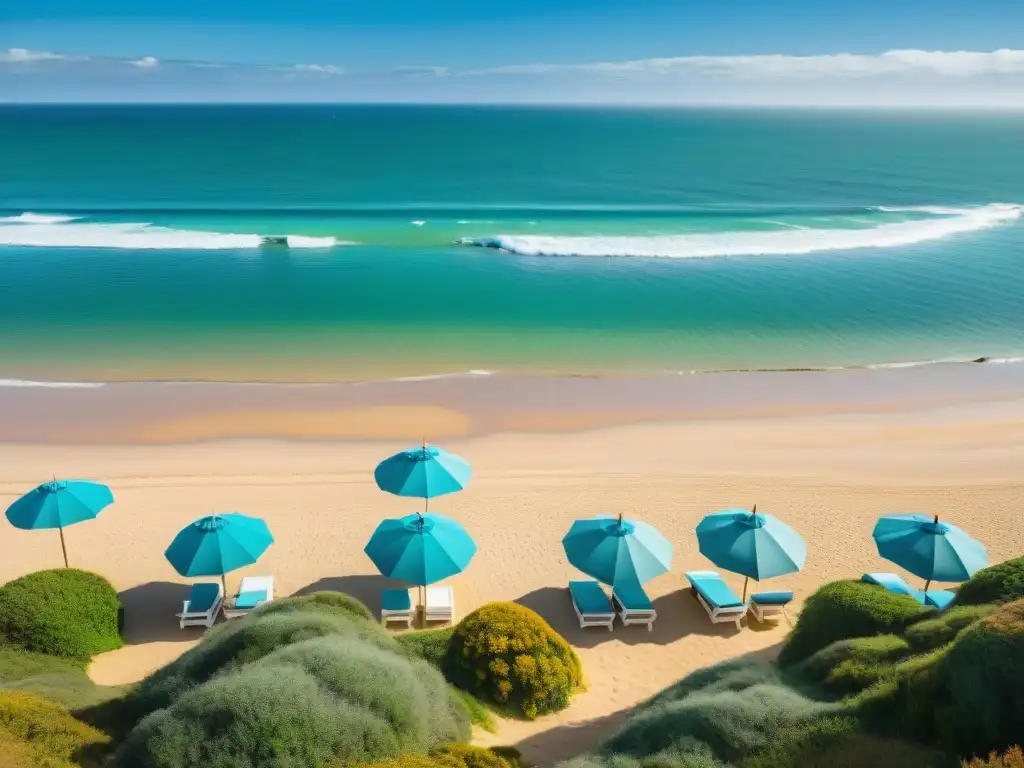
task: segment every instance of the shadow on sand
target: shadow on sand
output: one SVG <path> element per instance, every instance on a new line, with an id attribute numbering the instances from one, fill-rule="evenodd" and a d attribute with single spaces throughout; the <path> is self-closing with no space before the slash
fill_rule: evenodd
<path id="1" fill-rule="evenodd" d="M 381 608 L 381 593 L 383 589 L 401 588 L 406 587 L 404 583 L 392 580 L 378 574 L 364 574 L 348 576 L 332 577 L 320 579 L 296 591 L 295 595 L 306 595 L 322 591 L 335 591 L 345 593 L 359 600 L 368 607 L 374 616 L 379 616 Z"/>
<path id="2" fill-rule="evenodd" d="M 601 743 L 609 739 L 628 719 L 637 709 L 633 707 L 621 710 L 590 720 L 557 726 L 526 737 L 513 745 L 531 765 L 548 767 L 579 756 L 597 751 Z M 784 642 L 779 642 L 771 646 L 735 657 L 722 660 L 719 664 L 730 663 L 740 665 L 747 663 L 758 664 L 769 664 L 776 658 Z M 697 675 L 703 670 L 695 670 L 689 675 L 667 684 L 663 690 L 645 701 L 650 701 L 663 697 L 683 680 L 691 677 L 694 688 L 701 688 L 713 682 L 714 675 Z M 686 695 L 679 691 L 674 698 Z"/>
<path id="3" fill-rule="evenodd" d="M 124 613 L 123 641 L 129 646 L 155 642 L 179 641 L 184 642 L 198 640 L 207 629 L 203 627 L 189 627 L 182 630 L 175 614 L 180 612 L 191 588 L 189 584 L 166 582 L 149 582 L 120 592 L 119 597 Z"/>
<path id="4" fill-rule="evenodd" d="M 693 634 L 715 637 L 728 637 L 745 630 L 737 630 L 734 624 L 713 624 L 688 587 L 656 598 L 652 602 L 658 616 L 651 631 L 638 625 L 624 626 L 617 617 L 612 633 L 597 627 L 580 628 L 567 588 L 545 587 L 520 597 L 515 601 L 539 614 L 574 647 L 589 648 L 611 641 L 633 644 L 668 644 Z M 756 628 L 757 622 L 749 622 Z"/>

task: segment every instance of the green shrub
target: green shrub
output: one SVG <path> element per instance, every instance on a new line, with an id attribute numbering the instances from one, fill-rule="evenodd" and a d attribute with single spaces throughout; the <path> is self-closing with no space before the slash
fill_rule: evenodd
<path id="1" fill-rule="evenodd" d="M 829 707 L 809 699 L 784 685 L 757 684 L 740 691 L 723 690 L 711 693 L 695 692 L 674 701 L 664 700 L 658 704 L 641 709 L 601 747 L 601 754 L 623 753 L 635 757 L 644 757 L 668 750 L 693 751 L 690 747 L 705 744 L 718 759 L 736 761 L 768 744 L 780 729 L 808 721 L 829 711 Z"/>
<path id="2" fill-rule="evenodd" d="M 976 605 L 988 603 L 1005 603 L 1024 598 L 1024 556 L 992 566 L 979 571 L 968 581 L 960 586 L 956 594 L 955 605 Z"/>
<path id="3" fill-rule="evenodd" d="M 106 736 L 74 718 L 59 705 L 29 693 L 0 690 L 0 738 L 1 761 L 8 757 L 12 766 L 39 768 L 71 768 L 76 765 L 85 768 L 98 768 L 102 765 L 108 741 Z M 15 744 L 8 749 L 3 741 Z"/>
<path id="4" fill-rule="evenodd" d="M 767 748 L 741 762 L 740 768 L 860 768 L 867 766 L 882 768 L 942 768 L 951 764 L 949 758 L 936 751 L 908 742 L 878 738 L 861 732 L 855 719 L 844 717 L 827 717 L 794 728 L 784 729 Z"/>
<path id="5" fill-rule="evenodd" d="M 463 709 L 471 724 L 491 733 L 497 733 L 497 724 L 490 708 L 469 692 L 451 685 L 451 692 L 458 703 Z"/>
<path id="6" fill-rule="evenodd" d="M 219 625 L 206 633 L 202 642 L 171 663 L 148 677 L 126 699 L 124 717 L 133 724 L 147 714 L 167 706 L 178 696 L 218 674 L 255 661 L 287 645 L 318 637 L 336 636 L 353 637 L 382 649 L 401 653 L 395 641 L 380 625 L 335 608 L 300 598 L 289 598 L 279 601 L 286 604 L 285 609 L 257 612 L 243 620 L 237 620 Z M 304 602 L 290 603 L 291 599 Z"/>
<path id="7" fill-rule="evenodd" d="M 1001 754 L 992 751 L 987 758 L 976 758 L 963 762 L 963 768 L 1024 768 L 1024 753 L 1019 746 L 1015 745 Z"/>
<path id="8" fill-rule="evenodd" d="M 870 724 L 874 732 L 883 735 L 912 738 L 923 743 L 937 744 L 935 724 L 935 706 L 940 690 L 936 670 L 947 652 L 948 648 L 940 648 L 928 653 L 911 656 L 882 671 L 878 681 L 847 702 L 850 708 L 856 711 L 861 720 Z"/>
<path id="9" fill-rule="evenodd" d="M 97 654 L 119 648 L 122 644 L 118 629 L 119 598 L 112 586 L 99 575 L 79 570 L 66 568 L 33 573 L 0 586 L 0 636 L 13 645 L 29 650 L 56 656 L 86 660 Z"/>
<path id="10" fill-rule="evenodd" d="M 501 705 L 513 708 L 529 718 L 563 709 L 567 706 L 573 693 L 582 687 L 583 679 L 580 661 L 569 645 L 536 613 L 516 603 L 490 603 L 467 615 L 458 625 L 452 637 L 445 665 L 449 679 L 463 689 L 483 695 Z"/>
<path id="11" fill-rule="evenodd" d="M 429 756 L 419 755 L 403 755 L 376 762 L 360 768 L 513 768 L 514 764 L 504 758 L 495 750 L 459 744 L 448 744 L 432 752 Z M 339 762 L 332 764 L 331 768 L 348 768 L 348 765 Z"/>
<path id="12" fill-rule="evenodd" d="M 19 739 L 4 729 L 0 727 L 0 768 L 39 768 L 40 764 L 28 743 Z M 52 768 L 64 768 L 71 765 L 65 761 L 58 761 L 52 758 L 50 762 Z"/>
<path id="13" fill-rule="evenodd" d="M 997 606 L 989 604 L 980 605 L 956 605 L 934 618 L 921 621 L 909 627 L 904 636 L 915 651 L 927 651 L 949 644 L 965 628 L 997 610 Z"/>
<path id="14" fill-rule="evenodd" d="M 716 759 L 705 746 L 693 751 L 667 750 L 663 752 L 640 758 L 620 754 L 604 755 L 589 755 L 558 764 L 558 768 L 730 768 Z"/>
<path id="15" fill-rule="evenodd" d="M 438 668 L 443 668 L 455 627 L 448 627 L 440 629 L 410 632 L 395 636 L 399 643 L 411 654 L 427 661 Z"/>
<path id="16" fill-rule="evenodd" d="M 805 659 L 836 641 L 885 634 L 900 634 L 910 625 L 934 613 L 934 609 L 924 608 L 909 597 L 894 594 L 880 587 L 856 581 L 840 581 L 826 584 L 808 598 L 799 616 L 797 623 L 779 657 L 779 662 L 784 665 L 790 665 Z"/>
<path id="17" fill-rule="evenodd" d="M 333 761 L 348 765 L 365 763 L 406 753 L 421 754 L 444 743 L 468 739 L 469 719 L 439 671 L 420 659 L 410 658 L 392 637 L 357 612 L 339 608 L 341 601 L 303 598 L 285 610 L 261 611 L 211 632 L 189 653 L 142 683 L 128 706 L 135 717 L 145 715 L 116 753 L 116 764 L 125 768 L 205 768 L 212 766 L 286 765 L 290 768 L 321 768 Z"/>
<path id="18" fill-rule="evenodd" d="M 878 635 L 878 636 L 836 641 L 790 668 L 800 679 L 822 684 L 835 692 L 844 693 L 860 690 L 866 686 L 859 683 L 853 685 L 854 681 L 871 677 L 868 670 L 880 671 L 911 654 L 911 648 L 904 638 L 894 635 Z M 868 684 L 874 683 L 873 678 Z"/>
<path id="19" fill-rule="evenodd" d="M 24 691 L 37 694 L 70 708 L 79 708 L 93 706 L 124 694 L 126 686 L 97 686 L 86 674 L 85 665 L 81 660 L 56 657 L 24 650 L 14 646 L 0 644 L 0 688 Z"/>
<path id="20" fill-rule="evenodd" d="M 952 645 L 938 669 L 939 678 L 948 696 L 939 714 L 939 724 L 960 754 L 969 755 L 987 754 L 992 750 L 1004 750 L 1020 740 L 1024 730 L 1024 599 L 1003 606 L 999 611 L 981 620 L 963 632 Z"/>
<path id="21" fill-rule="evenodd" d="M 278 599 L 264 604 L 257 609 L 256 614 L 264 616 L 279 613 L 303 611 L 329 615 L 337 612 L 352 617 L 373 621 L 374 617 L 371 611 L 359 600 L 349 595 L 343 593 L 330 591 L 323 591 L 315 593 Z"/>

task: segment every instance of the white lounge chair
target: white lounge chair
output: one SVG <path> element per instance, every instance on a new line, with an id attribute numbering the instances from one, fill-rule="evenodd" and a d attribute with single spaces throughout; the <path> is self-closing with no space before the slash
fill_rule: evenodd
<path id="1" fill-rule="evenodd" d="M 754 615 L 758 622 L 762 623 L 780 616 L 789 621 L 784 609 L 793 599 L 793 592 L 787 591 L 785 592 L 771 592 L 757 593 L 750 596 L 749 605 L 750 612 Z"/>
<path id="2" fill-rule="evenodd" d="M 728 586 L 721 578 L 717 572 L 711 571 L 693 571 L 685 574 L 698 600 L 705 610 L 713 623 L 736 623 L 737 630 L 741 628 L 741 622 L 748 610 L 747 605 Z"/>
<path id="3" fill-rule="evenodd" d="M 274 600 L 274 578 L 261 576 L 255 577 L 250 576 L 242 579 L 237 593 L 235 597 L 225 602 L 223 610 L 225 617 L 229 619 L 236 618 L 247 615 L 260 605 Z"/>
<path id="4" fill-rule="evenodd" d="M 614 586 L 612 591 L 615 602 L 619 608 L 619 615 L 624 625 L 646 625 L 650 632 L 653 628 L 653 624 L 657 616 L 656 612 L 650 600 L 640 584 L 636 583 L 630 583 Z"/>
<path id="5" fill-rule="evenodd" d="M 385 626 L 391 622 L 404 622 L 408 629 L 412 627 L 416 613 L 410 589 L 387 589 L 382 591 L 382 600 L 381 621 Z"/>
<path id="6" fill-rule="evenodd" d="M 212 627 L 215 622 L 223 601 L 223 591 L 221 583 L 199 583 L 193 585 L 188 597 L 183 601 L 183 610 L 177 616 L 180 620 L 180 629 L 192 626 Z"/>
<path id="7" fill-rule="evenodd" d="M 571 581 L 568 586 L 573 606 L 579 620 L 581 628 L 600 626 L 606 627 L 610 632 L 613 628 L 615 613 L 614 608 L 607 595 L 596 581 Z"/>
<path id="8" fill-rule="evenodd" d="M 453 590 L 449 585 L 439 587 L 427 587 L 424 610 L 424 622 L 454 622 L 455 611 Z"/>

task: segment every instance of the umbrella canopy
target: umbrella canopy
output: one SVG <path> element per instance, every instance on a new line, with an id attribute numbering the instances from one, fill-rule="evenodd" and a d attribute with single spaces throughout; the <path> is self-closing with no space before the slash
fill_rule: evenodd
<path id="1" fill-rule="evenodd" d="M 364 550 L 382 575 L 414 585 L 426 586 L 458 573 L 467 567 L 477 550 L 473 540 L 456 520 L 437 514 L 421 515 L 417 513 L 398 519 L 387 519 L 380 523 Z"/>
<path id="2" fill-rule="evenodd" d="M 642 584 L 668 571 L 671 565 L 673 552 L 672 544 L 652 526 L 642 521 L 624 520 L 621 515 L 617 518 L 606 516 L 575 521 L 562 541 L 568 560 L 572 565 L 593 578 L 612 586 L 628 582 Z"/>
<path id="3" fill-rule="evenodd" d="M 984 546 L 955 525 L 940 522 L 937 515 L 933 517 L 917 514 L 900 514 L 880 518 L 875 526 L 873 535 L 880 555 L 915 575 L 927 580 L 926 591 L 932 580 L 948 582 L 964 582 L 977 571 L 988 565 L 987 551 Z"/>
<path id="4" fill-rule="evenodd" d="M 399 496 L 423 498 L 427 499 L 461 490 L 468 484 L 471 474 L 470 465 L 461 457 L 424 443 L 421 447 L 410 449 L 394 455 L 380 463 L 373 474 L 379 489 Z"/>
<path id="5" fill-rule="evenodd" d="M 106 485 L 82 480 L 53 480 L 37 487 L 14 502 L 6 511 L 7 520 L 17 528 L 29 530 L 59 528 L 65 565 L 69 565 L 62 528 L 95 518 L 101 510 L 113 502 L 112 492 Z"/>
<path id="6" fill-rule="evenodd" d="M 256 562 L 274 541 L 267 525 L 262 519 L 250 517 L 237 513 L 227 513 L 202 518 L 192 523 L 178 533 L 165 553 L 166 558 L 180 575 L 188 577 L 209 576 L 221 576 L 223 582 L 226 573 Z"/>
<path id="7" fill-rule="evenodd" d="M 770 578 L 801 570 L 806 560 L 806 544 L 800 535 L 789 526 L 770 515 L 756 512 L 756 504 L 752 510 L 728 509 L 710 514 L 703 518 L 696 528 L 700 552 L 720 568 L 758 580 Z M 745 580 L 744 599 L 747 585 Z"/>

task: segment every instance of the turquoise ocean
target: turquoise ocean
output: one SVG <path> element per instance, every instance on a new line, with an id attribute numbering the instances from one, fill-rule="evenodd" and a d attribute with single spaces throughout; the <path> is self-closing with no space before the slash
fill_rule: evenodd
<path id="1" fill-rule="evenodd" d="M 477 373 L 599 374 L 894 365 L 986 357 L 995 362 L 1024 356 L 1024 115 L 1011 113 L 697 110 L 641 110 L 332 106 L 1 106 L 0 111 L 0 379 L 9 385 L 33 381 L 188 379 L 259 381 L 355 380 Z"/>

